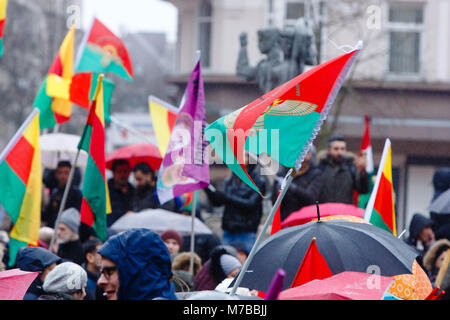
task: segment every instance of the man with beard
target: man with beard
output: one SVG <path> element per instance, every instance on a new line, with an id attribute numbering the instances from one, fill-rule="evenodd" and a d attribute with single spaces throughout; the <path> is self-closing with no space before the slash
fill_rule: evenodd
<path id="1" fill-rule="evenodd" d="M 346 157 L 347 148 L 344 138 L 337 136 L 332 136 L 328 142 L 328 152 L 326 158 L 320 162 L 319 168 L 322 170 L 322 175 L 323 181 L 321 190 L 319 196 L 319 203 L 335 202 L 351 204 L 354 204 L 353 193 L 355 189 L 359 193 L 369 193 L 369 176 L 365 170 L 366 164 L 365 157 L 361 156 L 356 160 L 356 165 L 351 158 Z"/>

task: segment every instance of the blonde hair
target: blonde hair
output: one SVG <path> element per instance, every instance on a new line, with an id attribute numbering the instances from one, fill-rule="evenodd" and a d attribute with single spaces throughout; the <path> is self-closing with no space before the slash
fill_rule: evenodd
<path id="1" fill-rule="evenodd" d="M 189 271 L 190 263 L 190 259 L 191 253 L 189 252 L 182 252 L 175 257 L 172 264 L 172 270 L 178 270 Z M 199 272 L 202 266 L 201 258 L 200 258 L 198 254 L 194 253 L 194 276 Z"/>

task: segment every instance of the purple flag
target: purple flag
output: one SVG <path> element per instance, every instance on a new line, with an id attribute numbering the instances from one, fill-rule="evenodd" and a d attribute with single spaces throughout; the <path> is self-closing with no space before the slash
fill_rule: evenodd
<path id="1" fill-rule="evenodd" d="M 205 148 L 207 142 L 203 136 L 205 125 L 204 92 L 200 61 L 198 61 L 191 75 L 187 85 L 185 102 L 179 111 L 171 135 L 168 147 L 159 171 L 157 186 L 157 192 L 160 203 L 162 204 L 182 194 L 190 192 L 207 187 L 210 183 L 208 158 Z"/>

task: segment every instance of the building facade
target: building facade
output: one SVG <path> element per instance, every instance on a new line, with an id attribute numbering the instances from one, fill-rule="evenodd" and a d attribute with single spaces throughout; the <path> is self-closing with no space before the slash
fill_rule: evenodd
<path id="1" fill-rule="evenodd" d="M 355 152 L 359 150 L 364 129 L 364 114 L 369 114 L 371 121 L 371 134 L 375 165 L 379 162 L 386 137 L 391 139 L 398 233 L 408 228 L 411 217 L 416 212 L 428 215 L 428 209 L 433 193 L 432 177 L 436 168 L 450 165 L 450 40 L 448 36 L 450 12 L 450 0 L 359 0 L 245 0 L 168 0 L 178 8 L 178 34 L 176 72 L 168 81 L 179 86 L 179 93 L 175 100 L 179 99 L 193 65 L 195 50 L 201 50 L 205 85 L 206 106 L 208 121 L 212 121 L 250 102 L 260 96 L 255 83 L 242 80 L 236 76 L 236 65 L 240 45 L 239 37 L 242 32 L 248 33 L 248 53 L 250 64 L 254 65 L 263 57 L 258 50 L 257 30 L 270 25 L 281 29 L 303 16 L 314 25 L 319 63 L 328 60 L 355 46 L 360 39 L 364 42 L 364 47 L 351 71 L 336 103 L 324 125 L 333 129 L 333 133 L 346 137 L 349 149 Z M 323 145 L 323 141 L 316 141 L 318 145 Z"/>

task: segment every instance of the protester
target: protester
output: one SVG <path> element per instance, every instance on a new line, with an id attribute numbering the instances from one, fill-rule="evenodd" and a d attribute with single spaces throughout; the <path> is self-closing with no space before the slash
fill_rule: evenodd
<path id="1" fill-rule="evenodd" d="M 435 241 L 435 236 L 434 232 L 432 228 L 434 224 L 432 220 L 419 213 L 415 213 L 410 223 L 409 230 L 409 236 L 405 239 L 405 243 L 406 242 L 418 251 L 419 255 L 418 260 L 419 264 L 423 265 L 423 258 L 431 244 Z"/>
<path id="2" fill-rule="evenodd" d="M 286 218 L 293 212 L 301 209 L 302 207 L 314 204 L 318 200 L 322 185 L 323 179 L 320 168 L 318 169 L 313 159 L 314 158 L 315 150 L 314 146 L 311 146 L 312 150 L 308 152 L 299 171 L 295 173 L 294 177 L 281 203 L 280 210 L 280 217 L 282 222 Z M 272 202 L 275 203 L 278 196 L 281 185 L 289 169 L 290 168 L 283 168 L 279 173 L 273 185 Z"/>
<path id="3" fill-rule="evenodd" d="M 87 282 L 87 275 L 85 270 L 77 264 L 70 262 L 64 262 L 55 267 L 54 269 L 49 272 L 43 284 L 43 289 L 45 293 L 38 298 L 38 300 L 83 300 L 86 295 L 86 291 L 85 290 Z"/>
<path id="4" fill-rule="evenodd" d="M 223 232 L 222 243 L 227 245 L 236 240 L 245 244 L 248 251 L 250 251 L 256 239 L 256 232 L 262 216 L 262 202 L 263 198 L 254 190 L 244 182 L 237 176 L 233 174 L 231 177 L 224 182 L 223 192 L 210 189 L 210 187 L 204 189 L 213 206 L 220 206 L 224 205 L 224 210 L 222 218 L 222 228 Z M 261 192 L 265 194 L 265 184 L 261 177 L 257 174 L 256 166 L 249 163 L 249 155 L 247 154 L 245 158 L 245 164 L 247 172 Z"/>
<path id="5" fill-rule="evenodd" d="M 237 258 L 232 255 L 222 245 L 214 249 L 209 260 L 205 262 L 200 270 L 194 279 L 194 291 L 207 290 L 214 290 L 225 278 L 229 277 L 231 278 L 236 276 L 242 265 Z"/>
<path id="6" fill-rule="evenodd" d="M 124 159 L 120 159 L 113 162 L 112 167 L 113 177 L 108 180 L 108 186 L 110 195 L 111 207 L 112 212 L 107 215 L 107 226 L 110 226 L 118 219 L 124 214 L 132 210 L 132 201 L 135 190 L 133 186 L 128 182 L 129 176 L 131 172 L 131 167 L 128 161 Z"/>
<path id="7" fill-rule="evenodd" d="M 128 230 L 113 236 L 97 251 L 102 257 L 100 276 L 97 283 L 103 289 L 108 300 L 145 300 L 158 298 L 162 298 L 172 300 L 176 300 L 173 284 L 169 281 L 172 276 L 170 255 L 166 246 L 159 235 L 150 230 L 142 228 L 138 228 Z"/>
<path id="8" fill-rule="evenodd" d="M 441 267 L 446 257 L 447 251 L 450 247 L 450 241 L 446 239 L 441 239 L 432 244 L 426 253 L 423 259 L 423 264 L 426 270 L 428 271 L 431 283 L 434 283 L 438 274 L 439 270 Z"/>
<path id="9" fill-rule="evenodd" d="M 434 192 L 433 196 L 432 201 L 436 200 L 439 196 L 445 192 L 450 189 L 450 168 L 439 168 L 434 172 L 432 180 Z M 436 239 L 444 239 L 442 238 L 450 239 L 450 215 L 430 211 L 430 217 L 434 222 L 436 227 L 435 230 Z"/>
<path id="10" fill-rule="evenodd" d="M 83 250 L 85 261 L 82 265 L 87 274 L 86 297 L 87 300 L 96 300 L 96 296 L 97 282 L 99 277 L 101 265 L 101 257 L 97 250 L 104 244 L 100 240 L 96 238 L 92 238 L 83 243 Z"/>
<path id="11" fill-rule="evenodd" d="M 194 252 L 193 268 L 193 272 L 190 271 L 191 252 L 182 252 L 176 256 L 173 260 L 172 265 L 173 278 L 171 279 L 174 284 L 175 288 L 175 292 L 181 292 L 192 291 L 194 288 L 193 282 L 195 277 L 200 270 L 202 266 L 200 257 Z"/>
<path id="12" fill-rule="evenodd" d="M 241 263 L 242 264 L 244 264 L 245 260 L 248 258 L 249 252 L 244 244 L 238 241 L 234 241 L 230 243 L 230 246 L 236 249 L 236 256 Z"/>
<path id="13" fill-rule="evenodd" d="M 57 182 L 57 186 L 51 189 L 50 195 L 50 199 L 48 204 L 45 208 L 42 213 L 42 221 L 49 227 L 54 228 L 57 217 L 59 210 L 60 205 L 72 166 L 69 161 L 60 161 L 57 166 L 55 173 L 55 178 Z M 82 196 L 81 191 L 72 183 L 69 189 L 64 209 L 73 208 L 80 210 L 81 206 Z"/>
<path id="14" fill-rule="evenodd" d="M 84 261 L 83 247 L 79 238 L 78 231 L 80 224 L 80 214 L 78 210 L 74 208 L 70 208 L 62 212 L 59 223 L 57 229 L 56 239 L 56 243 L 58 246 L 57 250 L 57 254 L 64 260 L 70 261 L 81 265 Z"/>
<path id="15" fill-rule="evenodd" d="M 162 240 L 163 240 L 167 247 L 171 256 L 172 261 L 174 257 L 179 254 L 180 250 L 181 249 L 183 245 L 183 241 L 181 236 L 176 230 L 170 229 L 165 231 L 160 235 Z"/>
<path id="16" fill-rule="evenodd" d="M 354 190 L 361 194 L 369 193 L 369 176 L 366 170 L 366 160 L 364 156 L 359 156 L 356 160 L 356 166 L 352 159 L 347 154 L 347 147 L 344 138 L 337 136 L 333 136 L 328 141 L 328 148 L 324 159 L 320 160 L 319 168 L 322 172 L 323 183 L 319 195 L 319 203 L 337 202 L 340 203 L 354 204 Z"/>
<path id="17" fill-rule="evenodd" d="M 40 272 L 39 276 L 34 280 L 28 289 L 23 299 L 26 300 L 37 300 L 39 296 L 45 293 L 42 287 L 48 273 L 56 267 L 57 263 L 61 262 L 61 258 L 45 249 L 40 247 L 22 247 L 17 254 L 16 267 L 23 271 Z"/>

